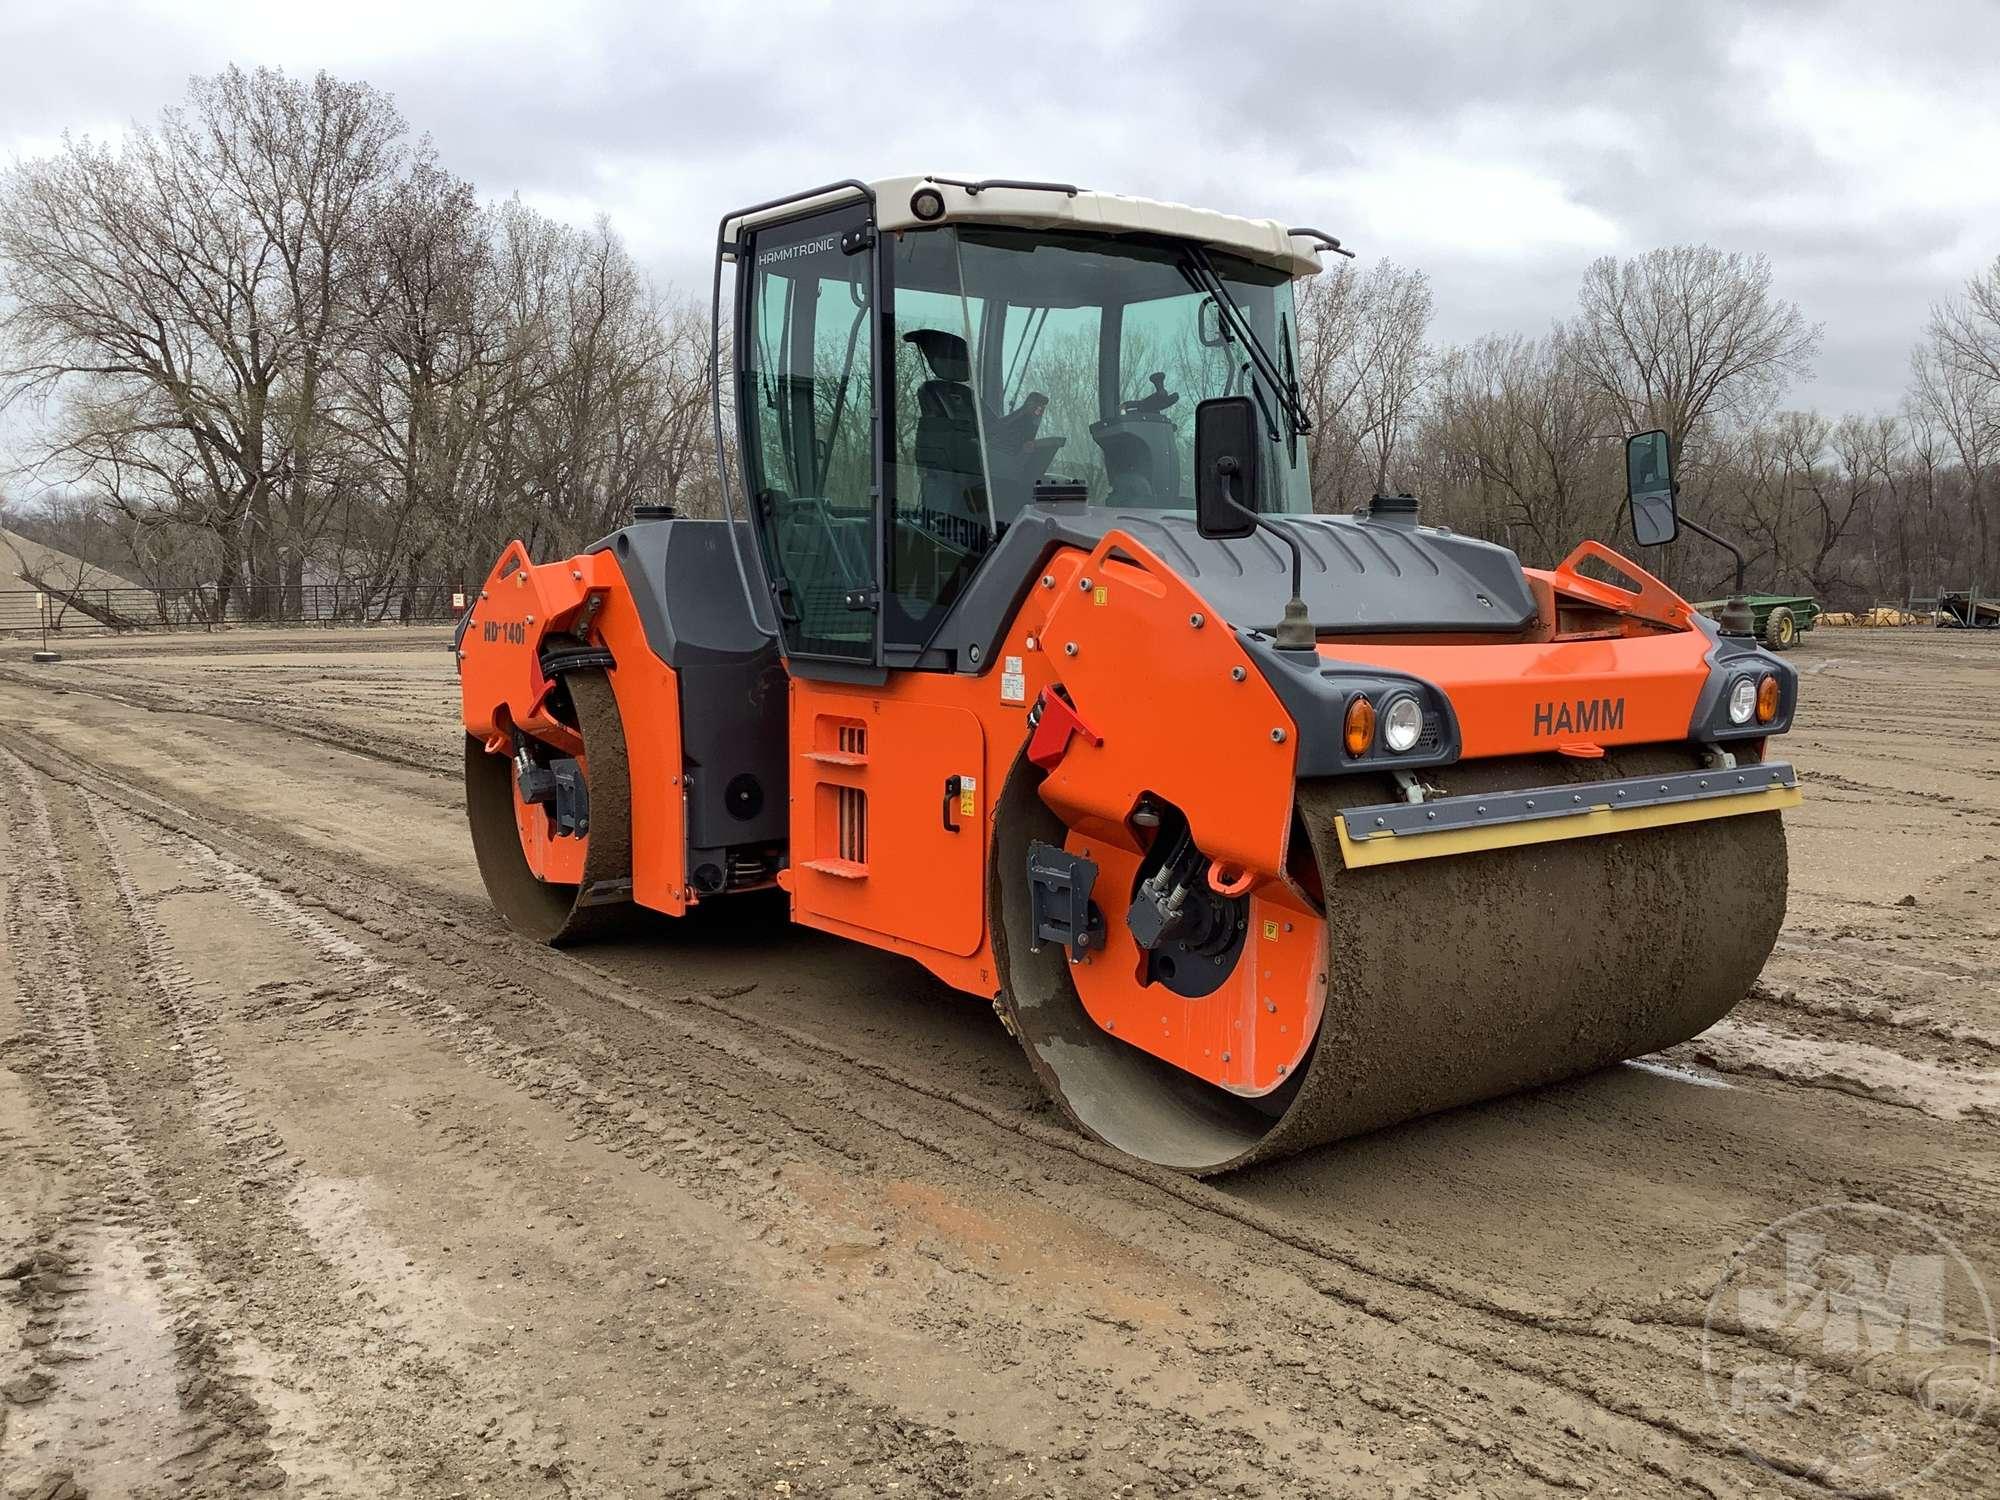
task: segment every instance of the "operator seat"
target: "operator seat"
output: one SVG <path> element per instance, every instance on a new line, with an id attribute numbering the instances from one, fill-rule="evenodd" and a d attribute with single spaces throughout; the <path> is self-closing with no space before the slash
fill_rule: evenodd
<path id="1" fill-rule="evenodd" d="M 954 520 L 982 532 L 987 525 L 985 486 L 976 398 L 970 385 L 971 359 L 965 338 L 942 330 L 918 329 L 905 333 L 904 340 L 920 351 L 932 375 L 917 390 L 918 414 L 912 456 L 921 473 L 921 504 L 930 517 L 951 518 L 942 529 L 951 529 Z"/>
<path id="2" fill-rule="evenodd" d="M 1118 416 L 1093 423 L 1089 431 L 1102 452 L 1110 487 L 1107 503 L 1120 506 L 1171 508 L 1183 505 L 1179 431 L 1165 413 L 1179 402 L 1179 393 L 1167 390 L 1165 372 L 1154 372 L 1149 376 L 1153 389 L 1149 396 L 1123 402 Z"/>

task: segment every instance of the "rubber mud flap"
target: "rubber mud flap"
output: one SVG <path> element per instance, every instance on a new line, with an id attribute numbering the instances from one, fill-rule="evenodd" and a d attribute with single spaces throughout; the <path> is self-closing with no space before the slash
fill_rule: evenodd
<path id="1" fill-rule="evenodd" d="M 466 803 L 476 859 L 491 900 L 509 925 L 534 940 L 560 945 L 608 935 L 628 923 L 634 909 L 628 899 L 581 904 L 580 896 L 598 882 L 629 882 L 631 874 L 630 792 L 626 745 L 615 695 L 604 671 L 591 669 L 568 672 L 565 679 L 585 745 L 585 779 L 589 795 L 589 824 L 581 885 L 544 882 L 535 876 L 522 852 L 513 805 L 513 764 L 509 757 L 489 754 L 477 737 L 466 736 Z"/>
<path id="2" fill-rule="evenodd" d="M 1040 1078 L 1080 1127 L 1111 1146 L 1154 1163 L 1207 1176 L 1446 1109 L 1585 1073 L 1692 1038 L 1727 1014 L 1748 991 L 1772 949 L 1784 915 L 1787 846 L 1779 814 L 1760 814 L 1348 871 L 1333 826 L 1339 810 L 1393 797 L 1378 777 L 1335 778 L 1301 783 L 1297 807 L 1326 895 L 1330 956 L 1320 1033 L 1296 1083 L 1265 1101 L 1242 1100 L 1181 1073 L 1096 1029 L 1077 999 L 1063 963 L 1024 951 L 1026 934 L 1000 876 L 1020 826 L 1036 825 L 1039 799 L 1013 785 L 1003 790 L 993 906 L 1004 990 L 1000 1001 Z M 1589 761 L 1544 757 L 1475 762 L 1424 774 L 1449 795 L 1695 769 L 1691 750 L 1647 748 Z"/>

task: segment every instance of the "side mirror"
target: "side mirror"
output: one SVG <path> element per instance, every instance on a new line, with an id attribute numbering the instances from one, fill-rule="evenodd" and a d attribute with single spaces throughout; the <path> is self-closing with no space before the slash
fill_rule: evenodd
<path id="1" fill-rule="evenodd" d="M 1678 534 L 1678 519 L 1668 435 L 1661 429 L 1629 436 L 1626 442 L 1628 501 L 1635 538 L 1640 545 L 1654 546 L 1672 542 Z"/>
<path id="2" fill-rule="evenodd" d="M 1207 539 L 1241 539 L 1252 535 L 1257 525 L 1254 509 L 1262 444 L 1257 409 L 1249 396 L 1204 399 L 1197 407 L 1195 423 L 1195 492 L 1197 532 Z"/>

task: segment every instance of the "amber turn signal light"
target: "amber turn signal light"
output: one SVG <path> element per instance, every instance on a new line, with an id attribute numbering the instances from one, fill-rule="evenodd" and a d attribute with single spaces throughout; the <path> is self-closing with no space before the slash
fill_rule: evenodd
<path id="1" fill-rule="evenodd" d="M 1780 701 L 1779 681 L 1774 674 L 1765 674 L 1759 683 L 1756 701 L 1756 719 L 1761 724 L 1770 724 L 1777 717 Z"/>
<path id="2" fill-rule="evenodd" d="M 1349 702 L 1344 719 L 1344 744 L 1349 755 L 1358 757 L 1365 754 L 1373 745 L 1376 730 L 1377 714 L 1374 706 L 1366 697 L 1358 695 Z"/>

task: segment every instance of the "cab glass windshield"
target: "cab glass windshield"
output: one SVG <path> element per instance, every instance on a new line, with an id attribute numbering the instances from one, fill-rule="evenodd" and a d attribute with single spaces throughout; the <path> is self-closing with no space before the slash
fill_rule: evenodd
<path id="1" fill-rule="evenodd" d="M 1192 511 L 1195 409 L 1210 396 L 1250 395 L 1264 414 L 1269 446 L 1258 510 L 1309 511 L 1307 455 L 1280 398 L 1212 295 L 1201 289 L 1184 245 L 1026 230 L 943 228 L 893 236 L 895 394 L 889 463 L 895 510 L 888 593 L 913 623 L 937 612 L 962 587 L 971 566 L 1030 502 L 1041 501 Z M 1217 276 L 1285 381 L 1297 370 L 1291 281 L 1284 274 L 1211 252 Z"/>

